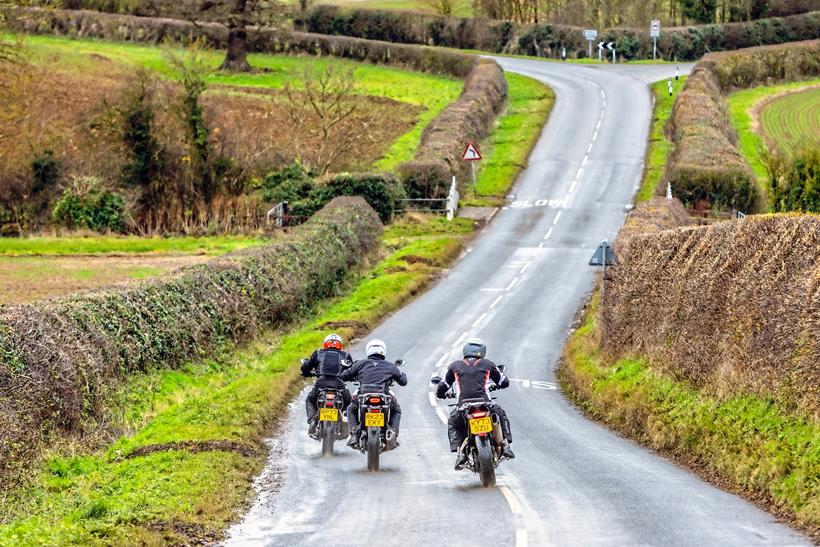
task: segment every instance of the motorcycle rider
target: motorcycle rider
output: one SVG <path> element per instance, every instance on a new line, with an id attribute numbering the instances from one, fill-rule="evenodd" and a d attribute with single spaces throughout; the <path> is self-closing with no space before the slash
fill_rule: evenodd
<path id="1" fill-rule="evenodd" d="M 387 346 L 381 339 L 371 339 L 366 346 L 367 359 L 359 360 L 341 374 L 341 380 L 346 381 L 358 381 L 360 386 L 369 385 L 380 385 L 385 393 L 389 392 L 390 384 L 394 381 L 401 386 L 406 386 L 407 382 L 406 374 L 400 371 L 397 365 L 385 359 Z M 358 448 L 359 430 L 359 411 L 358 398 L 354 398 L 347 411 L 347 416 L 350 429 L 350 437 L 347 444 L 353 448 Z M 388 425 L 398 438 L 401 415 L 401 410 L 394 395 L 390 400 L 390 419 Z"/>
<path id="2" fill-rule="evenodd" d="M 351 401 L 351 394 L 340 377 L 343 371 L 352 366 L 353 360 L 349 353 L 343 350 L 343 339 L 335 333 L 331 333 L 324 338 L 322 349 L 315 350 L 308 361 L 301 366 L 301 376 L 317 376 L 317 380 L 306 398 L 307 421 L 310 426 L 309 434 L 314 435 L 318 423 L 316 419 L 317 411 L 317 398 L 320 390 L 329 388 L 339 391 L 343 398 L 343 411 L 348 407 Z"/>
<path id="3" fill-rule="evenodd" d="M 455 467 L 458 471 L 467 463 L 467 455 L 460 449 L 467 436 L 467 425 L 458 409 L 464 399 L 484 399 L 489 403 L 494 413 L 498 415 L 504 439 L 502 446 L 502 456 L 511 460 L 515 457 L 509 445 L 512 441 L 509 421 L 505 411 L 498 405 L 493 402 L 488 390 L 490 379 L 501 389 L 507 388 L 510 384 L 509 380 L 490 359 L 483 358 L 486 354 L 486 344 L 481 338 L 475 337 L 467 340 L 463 348 L 463 360 L 453 362 L 449 366 L 446 374 L 437 387 L 437 397 L 443 400 L 451 387 L 455 387 L 458 401 L 448 420 L 448 435 L 451 452 L 458 452 Z"/>

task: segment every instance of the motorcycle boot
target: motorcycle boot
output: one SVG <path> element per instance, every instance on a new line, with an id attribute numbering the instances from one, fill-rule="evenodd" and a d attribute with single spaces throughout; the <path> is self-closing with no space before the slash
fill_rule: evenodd
<path id="1" fill-rule="evenodd" d="M 393 450 L 399 446 L 398 435 L 397 431 L 393 430 L 394 429 L 388 427 L 385 436 L 387 448 L 389 450 Z"/>
<path id="2" fill-rule="evenodd" d="M 468 458 L 465 452 L 459 450 L 457 453 L 457 457 L 454 469 L 458 471 L 464 468 L 468 461 Z"/>
<path id="3" fill-rule="evenodd" d="M 318 437 L 317 429 L 318 427 L 318 420 L 314 419 L 313 419 L 309 422 L 309 426 L 308 435 L 312 438 L 317 439 Z"/>
<path id="4" fill-rule="evenodd" d="M 515 459 L 515 456 L 512 450 L 511 450 L 509 442 L 505 440 L 502 444 L 502 450 L 501 454 L 503 458 L 508 459 Z"/>
<path id="5" fill-rule="evenodd" d="M 359 435 L 358 431 L 351 430 L 349 437 L 347 441 L 347 446 L 355 450 L 359 450 Z"/>

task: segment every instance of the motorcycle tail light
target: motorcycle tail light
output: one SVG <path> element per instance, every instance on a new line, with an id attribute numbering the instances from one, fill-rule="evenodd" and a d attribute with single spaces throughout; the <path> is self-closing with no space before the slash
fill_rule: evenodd
<path id="1" fill-rule="evenodd" d="M 381 409 L 373 408 L 369 410 L 371 411 L 369 412 L 374 413 L 379 413 Z"/>
<path id="2" fill-rule="evenodd" d="M 331 401 L 327 401 L 325 404 L 326 407 L 333 407 L 333 403 Z"/>
<path id="3" fill-rule="evenodd" d="M 485 417 L 489 414 L 485 411 L 483 412 L 475 412 L 471 414 L 472 419 L 473 418 L 478 418 Z"/>
<path id="4" fill-rule="evenodd" d="M 381 399 L 377 397 L 372 397 L 369 399 L 370 403 L 376 404 L 381 403 Z"/>

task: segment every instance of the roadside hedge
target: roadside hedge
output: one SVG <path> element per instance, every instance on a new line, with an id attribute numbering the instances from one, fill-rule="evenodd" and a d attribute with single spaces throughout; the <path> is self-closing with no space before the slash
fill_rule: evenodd
<path id="1" fill-rule="evenodd" d="M 85 418 L 97 416 L 108 385 L 130 373 L 172 367 L 212 350 L 221 342 L 246 340 L 261 329 L 289 320 L 314 301 L 330 295 L 347 271 L 377 246 L 382 227 L 375 212 L 359 197 L 336 198 L 284 241 L 232 254 L 201 265 L 182 269 L 175 275 L 127 287 L 107 289 L 35 304 L 0 308 L 0 478 L 11 464 L 20 461 L 51 430 L 77 431 Z"/>
<path id="2" fill-rule="evenodd" d="M 321 5 L 294 19 L 295 27 L 309 32 L 330 35 L 340 35 L 402 43 L 420 44 L 557 58 L 565 46 L 569 57 L 583 58 L 587 56 L 588 45 L 583 36 L 581 27 L 551 24 L 521 26 L 510 21 L 497 21 L 488 19 L 448 17 L 407 12 L 359 9 L 349 10 L 333 6 Z M 664 28 L 658 43 L 658 51 L 661 59 L 685 61 L 695 60 L 711 52 L 820 38 L 820 10 L 781 17 L 774 17 L 746 22 Z M 615 28 L 603 31 L 598 38 L 616 43 L 618 54 L 624 59 L 652 58 L 652 41 L 646 29 Z"/>
<path id="3" fill-rule="evenodd" d="M 801 43 L 762 47 L 707 55 L 696 65 L 674 104 L 670 126 L 675 149 L 664 176 L 664 181 L 670 183 L 676 196 L 689 205 L 701 204 L 736 209 L 747 212 L 755 209 L 759 195 L 754 174 L 736 146 L 736 136 L 729 121 L 726 108 L 725 95 L 736 89 L 755 85 L 817 77 L 820 73 L 820 39 Z"/>
<path id="4" fill-rule="evenodd" d="M 604 348 L 614 356 L 639 355 L 648 357 L 652 365 L 716 396 L 727 396 L 751 393 L 820 418 L 820 217 L 816 215 L 754 215 L 745 219 L 697 228 L 683 228 L 647 235 L 637 235 L 618 249 L 620 265 L 612 270 L 606 289 Z"/>

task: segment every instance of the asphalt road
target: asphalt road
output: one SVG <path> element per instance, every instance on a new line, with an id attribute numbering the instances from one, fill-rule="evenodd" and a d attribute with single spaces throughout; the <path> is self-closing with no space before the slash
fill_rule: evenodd
<path id="1" fill-rule="evenodd" d="M 517 545 L 768 545 L 805 544 L 809 541 L 747 501 L 717 489 L 688 472 L 585 419 L 555 387 L 554 367 L 573 319 L 593 285 L 596 271 L 586 263 L 600 240 L 614 238 L 640 179 L 651 111 L 648 82 L 669 76 L 675 67 L 638 65 L 604 68 L 499 58 L 503 68 L 543 80 L 555 90 L 558 102 L 507 205 L 440 283 L 379 326 L 372 334 L 388 342 L 390 359 L 405 358 L 409 386 L 395 389 L 404 412 L 398 450 L 382 455 L 382 470 L 367 473 L 365 456 L 337 444 L 337 456 L 321 459 L 320 444 L 307 438 L 302 401 L 292 405 L 290 419 L 274 443 L 270 464 L 258 482 L 259 499 L 243 521 L 229 531 L 228 545 L 419 545 L 478 546 Z M 500 464 L 496 488 L 483 489 L 476 474 L 454 470 L 443 421 L 449 408 L 430 398 L 429 377 L 456 356 L 467 334 L 479 335 L 488 342 L 488 357 L 507 366 L 514 385 L 496 395 L 512 421 L 516 459 Z"/>

